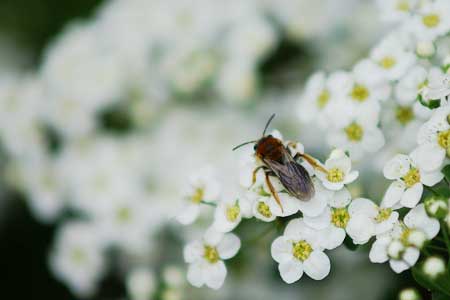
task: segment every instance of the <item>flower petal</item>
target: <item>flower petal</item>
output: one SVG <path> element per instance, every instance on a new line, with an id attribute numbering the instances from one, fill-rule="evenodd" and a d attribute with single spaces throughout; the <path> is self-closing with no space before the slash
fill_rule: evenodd
<path id="1" fill-rule="evenodd" d="M 415 185 L 410 188 L 407 188 L 403 194 L 400 201 L 401 205 L 405 207 L 411 208 L 415 207 L 420 200 L 423 192 L 423 187 L 422 183 L 416 183 Z"/>
<path id="2" fill-rule="evenodd" d="M 406 187 L 403 181 L 399 180 L 395 180 L 397 181 L 392 182 L 388 189 L 387 190 L 383 198 L 381 205 L 383 207 L 388 207 L 386 208 L 392 207 L 398 203 L 401 199 Z"/>
<path id="3" fill-rule="evenodd" d="M 292 244 L 286 237 L 282 236 L 280 236 L 272 242 L 271 249 L 271 253 L 272 257 L 276 262 L 280 263 L 288 261 L 293 258 L 292 251 Z"/>
<path id="4" fill-rule="evenodd" d="M 321 251 L 315 251 L 312 252 L 308 258 L 304 262 L 304 269 L 306 274 L 311 278 L 315 280 L 321 280 L 326 277 L 329 273 L 331 268 L 330 261 L 327 255 Z"/>
<path id="5" fill-rule="evenodd" d="M 222 239 L 217 246 L 217 249 L 219 253 L 220 258 L 225 259 L 229 259 L 235 256 L 239 250 L 241 245 L 241 241 L 240 240 L 236 235 L 228 233 L 224 235 Z"/>
<path id="6" fill-rule="evenodd" d="M 377 238 L 377 240 L 373 243 L 369 254 L 369 258 L 371 262 L 376 263 L 382 263 L 387 262 L 389 258 L 387 254 L 387 250 L 388 246 L 391 241 L 391 238 L 387 237 L 380 237 L 382 238 Z"/>
<path id="7" fill-rule="evenodd" d="M 176 217 L 177 221 L 180 223 L 184 225 L 188 225 L 193 223 L 197 218 L 200 212 L 200 207 L 198 204 L 192 203 L 188 203 L 181 209 L 179 214 Z"/>
<path id="8" fill-rule="evenodd" d="M 302 277 L 303 273 L 303 264 L 298 260 L 294 258 L 291 259 L 280 263 L 278 268 L 282 279 L 287 283 L 289 284 L 293 283 L 297 281 Z"/>
<path id="9" fill-rule="evenodd" d="M 200 287 L 205 283 L 205 279 L 203 265 L 204 267 L 205 262 L 201 261 L 201 262 L 194 263 L 189 265 L 187 275 L 187 279 L 190 284 L 196 287 Z"/>
<path id="10" fill-rule="evenodd" d="M 219 261 L 213 264 L 208 264 L 207 262 L 205 269 L 204 268 L 205 276 L 205 282 L 208 287 L 216 290 L 220 288 L 223 284 L 225 280 L 227 274 L 227 270 L 225 266 L 224 262 L 219 260 Z"/>
<path id="11" fill-rule="evenodd" d="M 203 255 L 204 249 L 204 245 L 199 241 L 193 241 L 185 246 L 183 250 L 183 252 L 184 260 L 188 263 L 192 263 L 199 260 Z"/>

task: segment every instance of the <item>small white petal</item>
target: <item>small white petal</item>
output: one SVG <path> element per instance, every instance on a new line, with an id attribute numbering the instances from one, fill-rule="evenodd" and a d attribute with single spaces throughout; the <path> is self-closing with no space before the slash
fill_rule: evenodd
<path id="1" fill-rule="evenodd" d="M 331 268 L 330 261 L 327 255 L 321 251 L 313 251 L 310 255 L 304 262 L 304 270 L 307 275 L 311 278 L 315 280 L 321 280 L 326 277 L 329 273 Z"/>
<path id="2" fill-rule="evenodd" d="M 410 267 L 407 263 L 402 260 L 397 260 L 391 259 L 389 262 L 390 266 L 394 272 L 399 273 L 400 273 L 410 268 Z"/>
<path id="3" fill-rule="evenodd" d="M 372 245 L 369 255 L 369 258 L 371 262 L 376 263 L 382 263 L 387 262 L 389 258 L 387 254 L 387 250 L 388 246 L 391 241 L 392 240 L 388 237 L 381 237 L 383 238 L 378 238 Z"/>
<path id="4" fill-rule="evenodd" d="M 420 255 L 420 251 L 416 248 L 412 247 L 408 247 L 403 255 L 403 260 L 411 267 L 415 265 L 418 260 Z"/>
<path id="5" fill-rule="evenodd" d="M 184 225 L 188 225 L 193 223 L 197 218 L 200 212 L 200 205 L 193 203 L 189 203 L 183 207 L 180 211 L 180 212 L 176 217 L 177 221 L 182 224 Z"/>
<path id="6" fill-rule="evenodd" d="M 351 216 L 354 215 L 359 215 L 363 214 L 369 217 L 374 218 L 377 216 L 378 212 L 377 206 L 370 200 L 365 198 L 357 198 L 352 201 L 349 206 L 348 211 Z"/>
<path id="7" fill-rule="evenodd" d="M 205 279 L 205 283 L 209 288 L 217 290 L 218 289 L 222 286 L 225 280 L 227 274 L 227 270 L 225 266 L 224 262 L 219 260 L 219 261 L 213 264 L 207 264 L 204 270 L 205 276 L 204 281 Z"/>
<path id="8" fill-rule="evenodd" d="M 217 246 L 217 249 L 219 253 L 220 258 L 225 259 L 229 259 L 235 256 L 239 250 L 241 245 L 240 239 L 235 235 L 229 233 L 224 235 L 222 239 Z"/>
<path id="9" fill-rule="evenodd" d="M 330 226 L 326 228 L 321 230 L 317 233 L 319 246 L 322 248 L 330 250 L 334 249 L 340 246 L 343 242 L 345 238 L 346 234 L 344 229 L 335 227 L 336 226 Z"/>
<path id="10" fill-rule="evenodd" d="M 284 281 L 289 284 L 293 283 L 297 281 L 302 277 L 303 273 L 303 264 L 298 260 L 294 258 L 291 259 L 280 263 L 278 268 L 281 276 Z"/>
<path id="11" fill-rule="evenodd" d="M 344 188 L 340 190 L 335 192 L 331 198 L 329 202 L 329 205 L 332 207 L 339 208 L 347 206 L 351 201 L 351 195 L 347 188 L 344 187 Z"/>
<path id="12" fill-rule="evenodd" d="M 212 246 L 217 246 L 218 244 L 222 239 L 224 235 L 224 233 L 218 231 L 213 227 L 211 227 L 206 230 L 206 231 L 203 238 L 205 244 Z"/>
<path id="13" fill-rule="evenodd" d="M 401 205 L 405 207 L 411 208 L 415 207 L 420 200 L 423 192 L 423 185 L 420 183 L 416 183 L 415 185 L 410 188 L 407 188 L 403 194 L 400 201 Z"/>
<path id="14" fill-rule="evenodd" d="M 435 143 L 426 143 L 419 146 L 416 150 L 416 162 L 420 169 L 426 172 L 431 172 L 436 170 L 441 167 L 444 161 L 446 153 L 445 150 Z"/>
<path id="15" fill-rule="evenodd" d="M 402 177 L 409 171 L 410 167 L 410 160 L 409 156 L 401 154 L 397 154 L 397 155 L 387 162 L 385 166 L 384 165 L 383 173 L 385 178 L 392 180 L 398 179 Z"/>
<path id="16" fill-rule="evenodd" d="M 399 180 L 395 180 L 397 181 L 392 182 L 388 189 L 387 190 L 383 198 L 381 206 L 386 207 L 392 207 L 398 203 L 399 203 L 404 192 L 406 187 L 403 181 Z"/>
<path id="17" fill-rule="evenodd" d="M 292 242 L 289 241 L 286 237 L 282 236 L 281 236 L 274 240 L 271 246 L 271 253 L 272 257 L 276 262 L 280 263 L 288 261 L 293 258 L 292 249 Z"/>
<path id="18" fill-rule="evenodd" d="M 432 239 L 439 233 L 440 227 L 439 221 L 433 218 L 428 217 L 423 204 L 419 204 L 418 206 L 412 209 L 405 215 L 404 220 L 405 225 L 410 228 L 415 228 L 421 230 L 426 234 L 428 239 Z"/>
<path id="19" fill-rule="evenodd" d="M 355 244 L 364 244 L 368 242 L 370 238 L 374 235 L 375 231 L 373 220 L 371 217 L 364 214 L 356 214 L 351 217 L 347 225 L 346 230 L 348 234 L 352 239 Z"/>
<path id="20" fill-rule="evenodd" d="M 187 275 L 187 279 L 190 284 L 196 287 L 201 287 L 205 282 L 205 278 L 204 273 L 203 266 L 206 262 L 198 262 L 189 265 Z"/>
<path id="21" fill-rule="evenodd" d="M 304 223 L 305 223 L 312 228 L 319 230 L 324 229 L 330 226 L 331 215 L 331 211 L 329 207 L 326 207 L 323 213 L 316 217 L 304 217 Z"/>
<path id="22" fill-rule="evenodd" d="M 439 171 L 431 172 L 424 172 L 422 171 L 420 172 L 421 176 L 421 181 L 424 185 L 431 186 L 432 186 L 438 183 L 444 178 L 444 174 Z"/>
<path id="23" fill-rule="evenodd" d="M 199 241 L 195 241 L 188 244 L 184 247 L 183 252 L 184 260 L 188 263 L 192 263 L 199 260 L 203 255 L 204 249 L 204 245 Z"/>

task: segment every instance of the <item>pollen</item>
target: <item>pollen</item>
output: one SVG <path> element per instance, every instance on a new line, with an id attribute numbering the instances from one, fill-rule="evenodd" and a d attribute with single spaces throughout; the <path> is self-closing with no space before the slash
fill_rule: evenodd
<path id="1" fill-rule="evenodd" d="M 333 168 L 329 170 L 328 169 L 327 180 L 334 183 L 341 182 L 342 182 L 344 178 L 344 175 L 343 171 L 337 168 Z"/>
<path id="2" fill-rule="evenodd" d="M 328 90 L 323 90 L 319 95 L 317 98 L 317 106 L 321 109 L 325 107 L 329 101 L 330 97 L 330 94 Z"/>
<path id="3" fill-rule="evenodd" d="M 437 136 L 437 140 L 439 145 L 443 148 L 447 150 L 449 148 L 450 144 L 449 139 L 450 141 L 450 130 L 446 130 L 446 131 L 439 132 Z"/>
<path id="4" fill-rule="evenodd" d="M 366 101 L 370 94 L 368 89 L 364 86 L 359 84 L 355 84 L 351 92 L 351 96 L 353 100 L 360 102 L 362 102 Z"/>
<path id="5" fill-rule="evenodd" d="M 240 213 L 240 208 L 238 204 L 236 202 L 236 204 L 227 208 L 226 213 L 226 217 L 228 221 L 233 222 L 237 219 Z"/>
<path id="6" fill-rule="evenodd" d="M 389 219 L 390 215 L 391 217 L 392 209 L 390 208 L 383 208 L 379 210 L 378 214 L 375 218 L 375 221 L 378 223 L 380 223 Z"/>
<path id="7" fill-rule="evenodd" d="M 414 113 L 412 108 L 408 106 L 397 106 L 395 114 L 396 114 L 396 118 L 400 124 L 405 125 L 409 123 L 414 117 Z"/>
<path id="8" fill-rule="evenodd" d="M 331 221 L 336 227 L 341 228 L 345 228 L 350 218 L 350 216 L 346 208 L 334 208 L 331 215 Z"/>
<path id="9" fill-rule="evenodd" d="M 204 189 L 202 188 L 196 188 L 194 192 L 191 197 L 192 202 L 197 203 L 197 204 L 201 202 L 203 200 L 204 196 Z"/>
<path id="10" fill-rule="evenodd" d="M 310 255 L 312 251 L 312 248 L 310 244 L 303 240 L 298 242 L 293 243 L 293 249 L 292 247 L 293 256 L 299 260 L 301 261 L 305 261 Z"/>
<path id="11" fill-rule="evenodd" d="M 410 10 L 410 6 L 408 2 L 409 1 L 403 0 L 401 0 L 397 2 L 396 9 L 399 11 L 406 12 Z"/>
<path id="12" fill-rule="evenodd" d="M 356 141 L 354 142 L 361 141 L 361 140 L 364 134 L 364 129 L 358 124 L 354 122 L 344 128 L 345 134 L 346 132 L 347 138 L 351 141 Z"/>
<path id="13" fill-rule="evenodd" d="M 433 28 L 439 25 L 440 21 L 440 16 L 437 14 L 429 14 L 422 17 L 422 22 L 425 26 L 429 28 Z"/>
<path id="14" fill-rule="evenodd" d="M 401 242 L 404 246 L 408 246 L 409 245 L 409 241 L 408 240 L 410 235 L 412 231 L 411 229 L 405 227 L 402 232 L 400 236 L 400 240 Z"/>
<path id="15" fill-rule="evenodd" d="M 118 221 L 122 223 L 124 223 L 128 222 L 131 218 L 131 212 L 129 208 L 127 207 L 121 207 L 121 208 L 117 210 L 116 215 Z"/>
<path id="16" fill-rule="evenodd" d="M 408 188 L 412 187 L 413 186 L 420 181 L 421 178 L 419 170 L 415 168 L 411 168 L 408 172 L 403 178 L 403 180 Z"/>
<path id="17" fill-rule="evenodd" d="M 262 202 L 259 202 L 258 204 L 257 211 L 263 216 L 267 218 L 273 217 L 269 207 L 266 203 Z"/>
<path id="18" fill-rule="evenodd" d="M 387 69 L 391 69 L 396 63 L 396 59 L 390 56 L 387 56 L 380 60 L 379 64 L 382 68 Z"/>
<path id="19" fill-rule="evenodd" d="M 75 248 L 71 251 L 71 255 L 72 259 L 75 263 L 82 263 L 87 259 L 85 251 L 84 251 L 80 248 Z"/>
<path id="20" fill-rule="evenodd" d="M 204 245 L 204 257 L 208 262 L 212 264 L 216 263 L 219 259 L 219 255 L 217 250 L 216 247 L 214 247 L 206 245 L 205 247 Z"/>

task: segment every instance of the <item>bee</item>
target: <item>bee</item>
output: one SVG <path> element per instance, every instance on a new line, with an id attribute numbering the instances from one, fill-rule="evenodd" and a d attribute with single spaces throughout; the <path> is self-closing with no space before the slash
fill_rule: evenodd
<path id="1" fill-rule="evenodd" d="M 252 184 L 256 183 L 256 175 L 259 170 L 263 169 L 265 176 L 265 180 L 272 195 L 282 210 L 283 208 L 279 196 L 272 183 L 270 177 L 277 177 L 288 194 L 302 201 L 309 201 L 315 194 L 314 186 L 311 178 L 306 169 L 299 163 L 300 159 L 305 159 L 312 167 L 326 173 L 328 171 L 320 165 L 314 158 L 306 154 L 297 153 L 293 156 L 289 147 L 285 146 L 281 140 L 274 137 L 270 134 L 266 136 L 266 130 L 275 116 L 274 113 L 266 123 L 262 136 L 259 140 L 251 141 L 243 143 L 233 148 L 233 151 L 243 146 L 251 143 L 255 143 L 254 147 L 255 155 L 263 163 L 253 171 Z M 295 143 L 291 143 L 287 146 L 295 147 Z"/>

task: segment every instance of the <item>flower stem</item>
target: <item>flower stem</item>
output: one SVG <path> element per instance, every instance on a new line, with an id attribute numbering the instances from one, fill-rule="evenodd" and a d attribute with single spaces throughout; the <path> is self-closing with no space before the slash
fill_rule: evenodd
<path id="1" fill-rule="evenodd" d="M 202 200 L 200 203 L 211 206 L 215 207 L 218 205 L 215 203 L 211 202 L 207 202 Z"/>
<path id="2" fill-rule="evenodd" d="M 446 224 L 445 225 L 442 221 L 441 223 L 441 230 L 444 237 L 445 244 L 446 244 L 448 252 L 450 253 L 450 243 L 448 234 Z"/>

